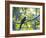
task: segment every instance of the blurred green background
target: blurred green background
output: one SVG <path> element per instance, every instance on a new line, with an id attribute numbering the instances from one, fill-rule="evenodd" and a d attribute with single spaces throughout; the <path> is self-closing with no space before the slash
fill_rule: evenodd
<path id="1" fill-rule="evenodd" d="M 23 23 L 21 29 L 22 31 L 31 30 L 36 30 L 40 29 L 40 8 L 30 8 L 26 7 L 28 8 L 24 7 L 13 7 L 13 14 L 12 18 L 13 24 L 12 23 L 13 27 L 12 26 L 13 30 L 18 31 L 19 31 L 20 24 L 22 19 L 25 17 L 26 17 L 26 20 L 24 24 Z"/>

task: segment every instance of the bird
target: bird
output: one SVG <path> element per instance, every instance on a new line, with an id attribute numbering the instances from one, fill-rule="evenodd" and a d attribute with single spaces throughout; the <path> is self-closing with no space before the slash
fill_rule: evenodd
<path id="1" fill-rule="evenodd" d="M 26 17 L 24 17 L 21 21 L 19 31 L 21 29 L 22 25 L 22 23 L 23 25 L 26 20 Z"/>

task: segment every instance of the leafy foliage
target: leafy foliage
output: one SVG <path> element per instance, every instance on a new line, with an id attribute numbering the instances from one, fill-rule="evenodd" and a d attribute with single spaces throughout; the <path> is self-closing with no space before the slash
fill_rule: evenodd
<path id="1" fill-rule="evenodd" d="M 21 29 L 22 31 L 27 30 L 33 30 L 40 29 L 40 16 L 38 17 L 36 16 L 40 15 L 40 8 L 32 8 L 20 7 L 13 7 L 13 15 L 12 19 L 13 17 L 13 22 L 14 28 L 13 29 L 17 31 L 18 31 L 21 23 L 21 21 L 25 16 L 26 18 L 26 20 L 24 24 L 22 24 L 22 28 Z M 36 19 L 36 20 L 34 19 L 35 17 Z M 36 18 L 36 17 L 37 17 L 38 18 Z M 32 20 L 33 19 L 35 20 Z"/>

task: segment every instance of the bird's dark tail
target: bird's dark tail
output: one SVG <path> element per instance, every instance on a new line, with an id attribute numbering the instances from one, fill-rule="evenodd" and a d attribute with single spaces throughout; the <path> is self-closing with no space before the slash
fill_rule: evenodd
<path id="1" fill-rule="evenodd" d="M 22 26 L 22 25 L 21 23 L 19 29 L 20 30 Z"/>

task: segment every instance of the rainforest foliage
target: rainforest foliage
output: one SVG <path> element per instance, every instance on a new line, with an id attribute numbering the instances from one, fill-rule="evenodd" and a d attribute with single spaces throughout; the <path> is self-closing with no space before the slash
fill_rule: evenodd
<path id="1" fill-rule="evenodd" d="M 13 24 L 13 30 L 14 30 L 18 31 L 20 27 L 21 23 L 21 20 L 23 23 L 23 21 L 25 22 L 22 24 L 22 25 L 20 30 L 24 31 L 25 30 L 33 30 L 40 29 L 40 8 L 32 8 L 20 7 L 13 7 L 13 14 L 12 18 Z M 22 19 L 25 17 L 26 17 L 26 20 L 24 21 L 25 20 L 22 21 Z"/>

